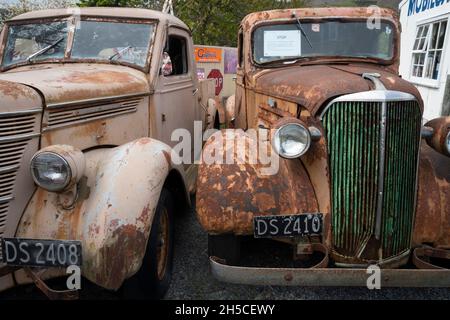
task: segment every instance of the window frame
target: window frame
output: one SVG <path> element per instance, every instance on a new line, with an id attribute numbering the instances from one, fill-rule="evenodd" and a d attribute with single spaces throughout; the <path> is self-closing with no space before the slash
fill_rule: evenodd
<path id="1" fill-rule="evenodd" d="M 0 40 L 0 72 L 23 66 L 50 63 L 93 63 L 115 65 L 121 65 L 133 68 L 142 71 L 147 74 L 150 70 L 152 55 L 158 29 L 160 25 L 160 21 L 156 19 L 144 18 L 134 18 L 112 17 L 81 15 L 81 17 L 75 17 L 72 15 L 64 15 L 58 16 L 20 20 L 12 20 L 6 22 L 2 30 L 4 36 Z M 144 66 L 140 66 L 136 64 L 118 60 L 111 61 L 100 59 L 75 59 L 71 57 L 75 30 L 77 21 L 87 21 L 112 22 L 136 24 L 146 24 L 153 25 L 153 32 L 150 36 L 150 41 L 147 50 L 147 54 L 146 61 Z M 6 43 L 8 40 L 9 27 L 16 25 L 22 25 L 45 22 L 55 22 L 57 21 L 67 21 L 69 29 L 64 58 L 54 59 L 42 59 L 34 61 L 31 63 L 26 61 L 8 65 L 3 65 Z"/>
<path id="2" fill-rule="evenodd" d="M 167 42 L 170 46 L 170 42 L 171 38 L 176 38 L 182 40 L 180 41 L 184 41 L 184 45 L 183 60 L 185 62 L 186 68 L 185 72 L 184 72 L 180 74 L 172 74 L 167 76 L 163 76 L 166 78 L 179 77 L 188 76 L 190 73 L 191 68 L 189 64 L 188 53 L 188 48 L 189 44 L 188 39 L 184 36 L 179 34 L 173 33 L 169 33 L 167 37 Z M 173 61 L 171 56 L 172 65 L 173 65 Z M 170 47 L 168 48 L 170 52 Z"/>
<path id="3" fill-rule="evenodd" d="M 441 16 L 419 22 L 417 25 L 411 52 L 410 72 L 409 72 L 411 81 L 416 84 L 429 87 L 438 88 L 441 81 L 445 63 L 449 38 L 450 26 L 449 16 Z M 426 48 L 416 48 L 416 42 L 419 40 L 418 35 L 419 29 L 428 27 L 428 31 L 425 40 Z M 434 69 L 436 58 L 438 52 L 441 52 L 441 59 L 439 67 L 437 79 L 433 79 L 432 76 Z M 436 48 L 431 48 L 432 44 L 432 38 L 435 24 L 439 24 L 439 28 L 437 32 Z M 446 23 L 444 39 L 441 49 L 438 49 L 439 37 L 442 27 Z M 417 54 L 424 54 L 423 65 L 415 63 Z M 421 77 L 413 74 L 416 66 L 422 66 L 423 68 Z M 430 61 L 428 57 L 430 53 L 434 53 L 433 60 L 430 66 Z M 426 77 L 430 67 L 432 67 L 431 73 L 431 77 Z"/>

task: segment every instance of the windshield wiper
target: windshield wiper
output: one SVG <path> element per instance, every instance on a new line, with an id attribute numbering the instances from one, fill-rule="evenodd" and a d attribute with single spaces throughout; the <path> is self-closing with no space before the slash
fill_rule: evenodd
<path id="1" fill-rule="evenodd" d="M 127 50 L 131 49 L 133 47 L 131 46 L 127 46 L 109 57 L 109 58 L 107 59 L 111 61 L 112 60 L 119 55 L 120 55 Z"/>
<path id="2" fill-rule="evenodd" d="M 292 18 L 293 16 L 296 20 L 299 28 L 302 33 L 305 37 L 308 43 L 312 50 L 313 48 L 313 46 L 311 42 L 309 37 L 304 30 L 299 18 L 298 17 L 295 11 L 293 12 L 292 13 Z"/>
<path id="3" fill-rule="evenodd" d="M 57 45 L 62 41 L 64 40 L 64 37 L 61 37 L 61 38 L 44 48 L 32 54 L 25 59 L 29 62 L 36 57 L 37 57 L 42 54 L 53 48 Z"/>

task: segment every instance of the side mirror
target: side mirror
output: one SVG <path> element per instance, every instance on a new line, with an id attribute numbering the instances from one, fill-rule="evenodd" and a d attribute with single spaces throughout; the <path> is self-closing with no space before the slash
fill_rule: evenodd
<path id="1" fill-rule="evenodd" d="M 426 137 L 427 144 L 437 151 L 445 155 L 450 157 L 450 116 L 446 117 L 442 117 L 432 120 L 424 126 L 433 132 Z"/>

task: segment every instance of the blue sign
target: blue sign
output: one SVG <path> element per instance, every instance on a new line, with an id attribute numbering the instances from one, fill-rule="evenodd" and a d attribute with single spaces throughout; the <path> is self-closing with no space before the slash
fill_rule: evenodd
<path id="1" fill-rule="evenodd" d="M 416 14 L 419 14 L 420 12 L 424 12 L 431 9 L 436 8 L 446 3 L 450 3 L 450 0 L 409 0 L 409 4 L 408 15 L 409 16 Z"/>

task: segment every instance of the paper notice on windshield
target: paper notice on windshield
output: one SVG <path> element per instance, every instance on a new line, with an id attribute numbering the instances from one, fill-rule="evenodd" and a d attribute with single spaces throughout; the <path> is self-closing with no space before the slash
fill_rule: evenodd
<path id="1" fill-rule="evenodd" d="M 264 57 L 297 57 L 301 56 L 301 35 L 300 30 L 288 30 L 284 31 L 264 31 Z"/>

